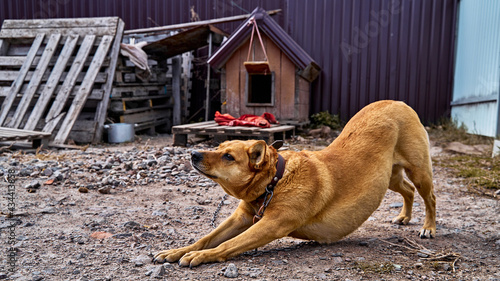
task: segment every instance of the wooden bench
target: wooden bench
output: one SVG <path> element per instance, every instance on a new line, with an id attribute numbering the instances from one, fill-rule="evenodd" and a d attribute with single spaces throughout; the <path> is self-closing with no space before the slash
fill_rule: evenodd
<path id="1" fill-rule="evenodd" d="M 250 127 L 242 126 L 223 126 L 219 125 L 214 121 L 207 121 L 205 122 L 173 126 L 172 128 L 172 132 L 174 136 L 174 145 L 179 146 L 186 146 L 187 142 L 187 138 L 189 134 L 198 135 L 202 135 L 218 137 L 222 140 L 226 139 L 229 137 L 234 137 L 238 138 L 241 137 L 248 138 L 263 139 L 270 143 L 277 139 L 285 140 L 287 132 L 291 132 L 294 137 L 295 133 L 295 126 L 289 125 L 278 125 L 274 124 L 269 128 Z"/>

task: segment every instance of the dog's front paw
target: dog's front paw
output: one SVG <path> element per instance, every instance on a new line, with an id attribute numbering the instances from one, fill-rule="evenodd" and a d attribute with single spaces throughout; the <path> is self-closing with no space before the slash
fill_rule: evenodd
<path id="1" fill-rule="evenodd" d="M 423 227 L 419 232 L 419 237 L 423 239 L 428 238 L 434 238 L 436 233 L 436 229 L 434 228 L 429 228 Z"/>
<path id="2" fill-rule="evenodd" d="M 406 225 L 408 224 L 411 219 L 411 217 L 406 216 L 402 215 L 398 215 L 400 216 L 395 217 L 392 221 L 393 224 Z"/>
<path id="3" fill-rule="evenodd" d="M 153 263 L 157 263 L 172 262 L 178 261 L 185 253 L 190 252 L 185 248 L 181 248 L 177 249 L 167 250 L 161 251 L 155 255 L 153 259 Z"/>
<path id="4" fill-rule="evenodd" d="M 179 260 L 179 265 L 181 266 L 185 266 L 194 267 L 199 265 L 203 263 L 216 262 L 220 262 L 225 261 L 225 259 L 216 257 L 212 252 L 211 250 L 203 250 L 201 251 L 193 251 L 186 254 Z"/>

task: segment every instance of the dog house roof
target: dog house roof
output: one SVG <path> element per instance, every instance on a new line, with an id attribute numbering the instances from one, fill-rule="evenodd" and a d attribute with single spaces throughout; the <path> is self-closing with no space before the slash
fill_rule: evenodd
<path id="1" fill-rule="evenodd" d="M 224 66 L 227 61 L 233 54 L 247 39 L 251 34 L 253 26 L 248 23 L 253 16 L 258 24 L 259 29 L 267 35 L 287 56 L 294 64 L 302 70 L 301 76 L 302 76 L 310 82 L 317 78 L 321 69 L 313 59 L 280 27 L 278 23 L 271 18 L 264 9 L 257 7 L 252 13 L 250 17 L 245 21 L 233 32 L 229 38 L 210 58 L 207 62 L 214 68 L 219 69 Z"/>

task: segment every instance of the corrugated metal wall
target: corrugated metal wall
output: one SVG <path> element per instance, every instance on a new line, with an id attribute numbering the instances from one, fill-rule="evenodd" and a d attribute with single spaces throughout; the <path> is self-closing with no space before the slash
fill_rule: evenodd
<path id="1" fill-rule="evenodd" d="M 471 0 L 460 1 L 457 47 L 457 54 L 452 107 L 452 118 L 460 124 L 464 123 L 470 133 L 484 135 L 492 137 L 500 136 L 500 110 L 499 106 L 500 94 L 500 1 L 492 0 L 475 1 Z"/>
<path id="2" fill-rule="evenodd" d="M 441 116 L 449 114 L 452 89 L 455 27 L 457 0 L 428 1 L 424 0 L 187 0 L 25 0 L 1 0 L 0 5 L 0 20 L 7 18 L 39 18 L 105 16 L 119 16 L 126 22 L 126 29 L 149 27 L 188 22 L 191 16 L 189 9 L 193 5 L 201 20 L 217 18 L 249 13 L 258 5 L 266 9 L 283 9 L 282 13 L 273 17 L 313 58 L 322 68 L 321 76 L 313 85 L 311 113 L 328 110 L 347 119 L 368 103 L 380 99 L 396 99 L 405 101 L 417 110 L 423 121 L 437 121 Z M 230 32 L 240 23 L 232 23 L 218 26 Z"/>

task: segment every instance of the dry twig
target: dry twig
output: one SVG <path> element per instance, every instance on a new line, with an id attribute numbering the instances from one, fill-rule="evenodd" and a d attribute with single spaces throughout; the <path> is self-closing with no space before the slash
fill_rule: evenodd
<path id="1" fill-rule="evenodd" d="M 457 253 L 449 251 L 445 251 L 437 252 L 426 248 L 422 245 L 408 238 L 404 238 L 404 242 L 408 245 L 404 245 L 393 243 L 379 238 L 379 240 L 390 245 L 406 249 L 415 253 L 419 253 L 428 257 L 421 257 L 421 259 L 431 261 L 436 261 L 442 263 L 451 263 L 452 270 L 455 272 L 455 266 L 456 262 L 460 259 L 461 255 Z"/>

